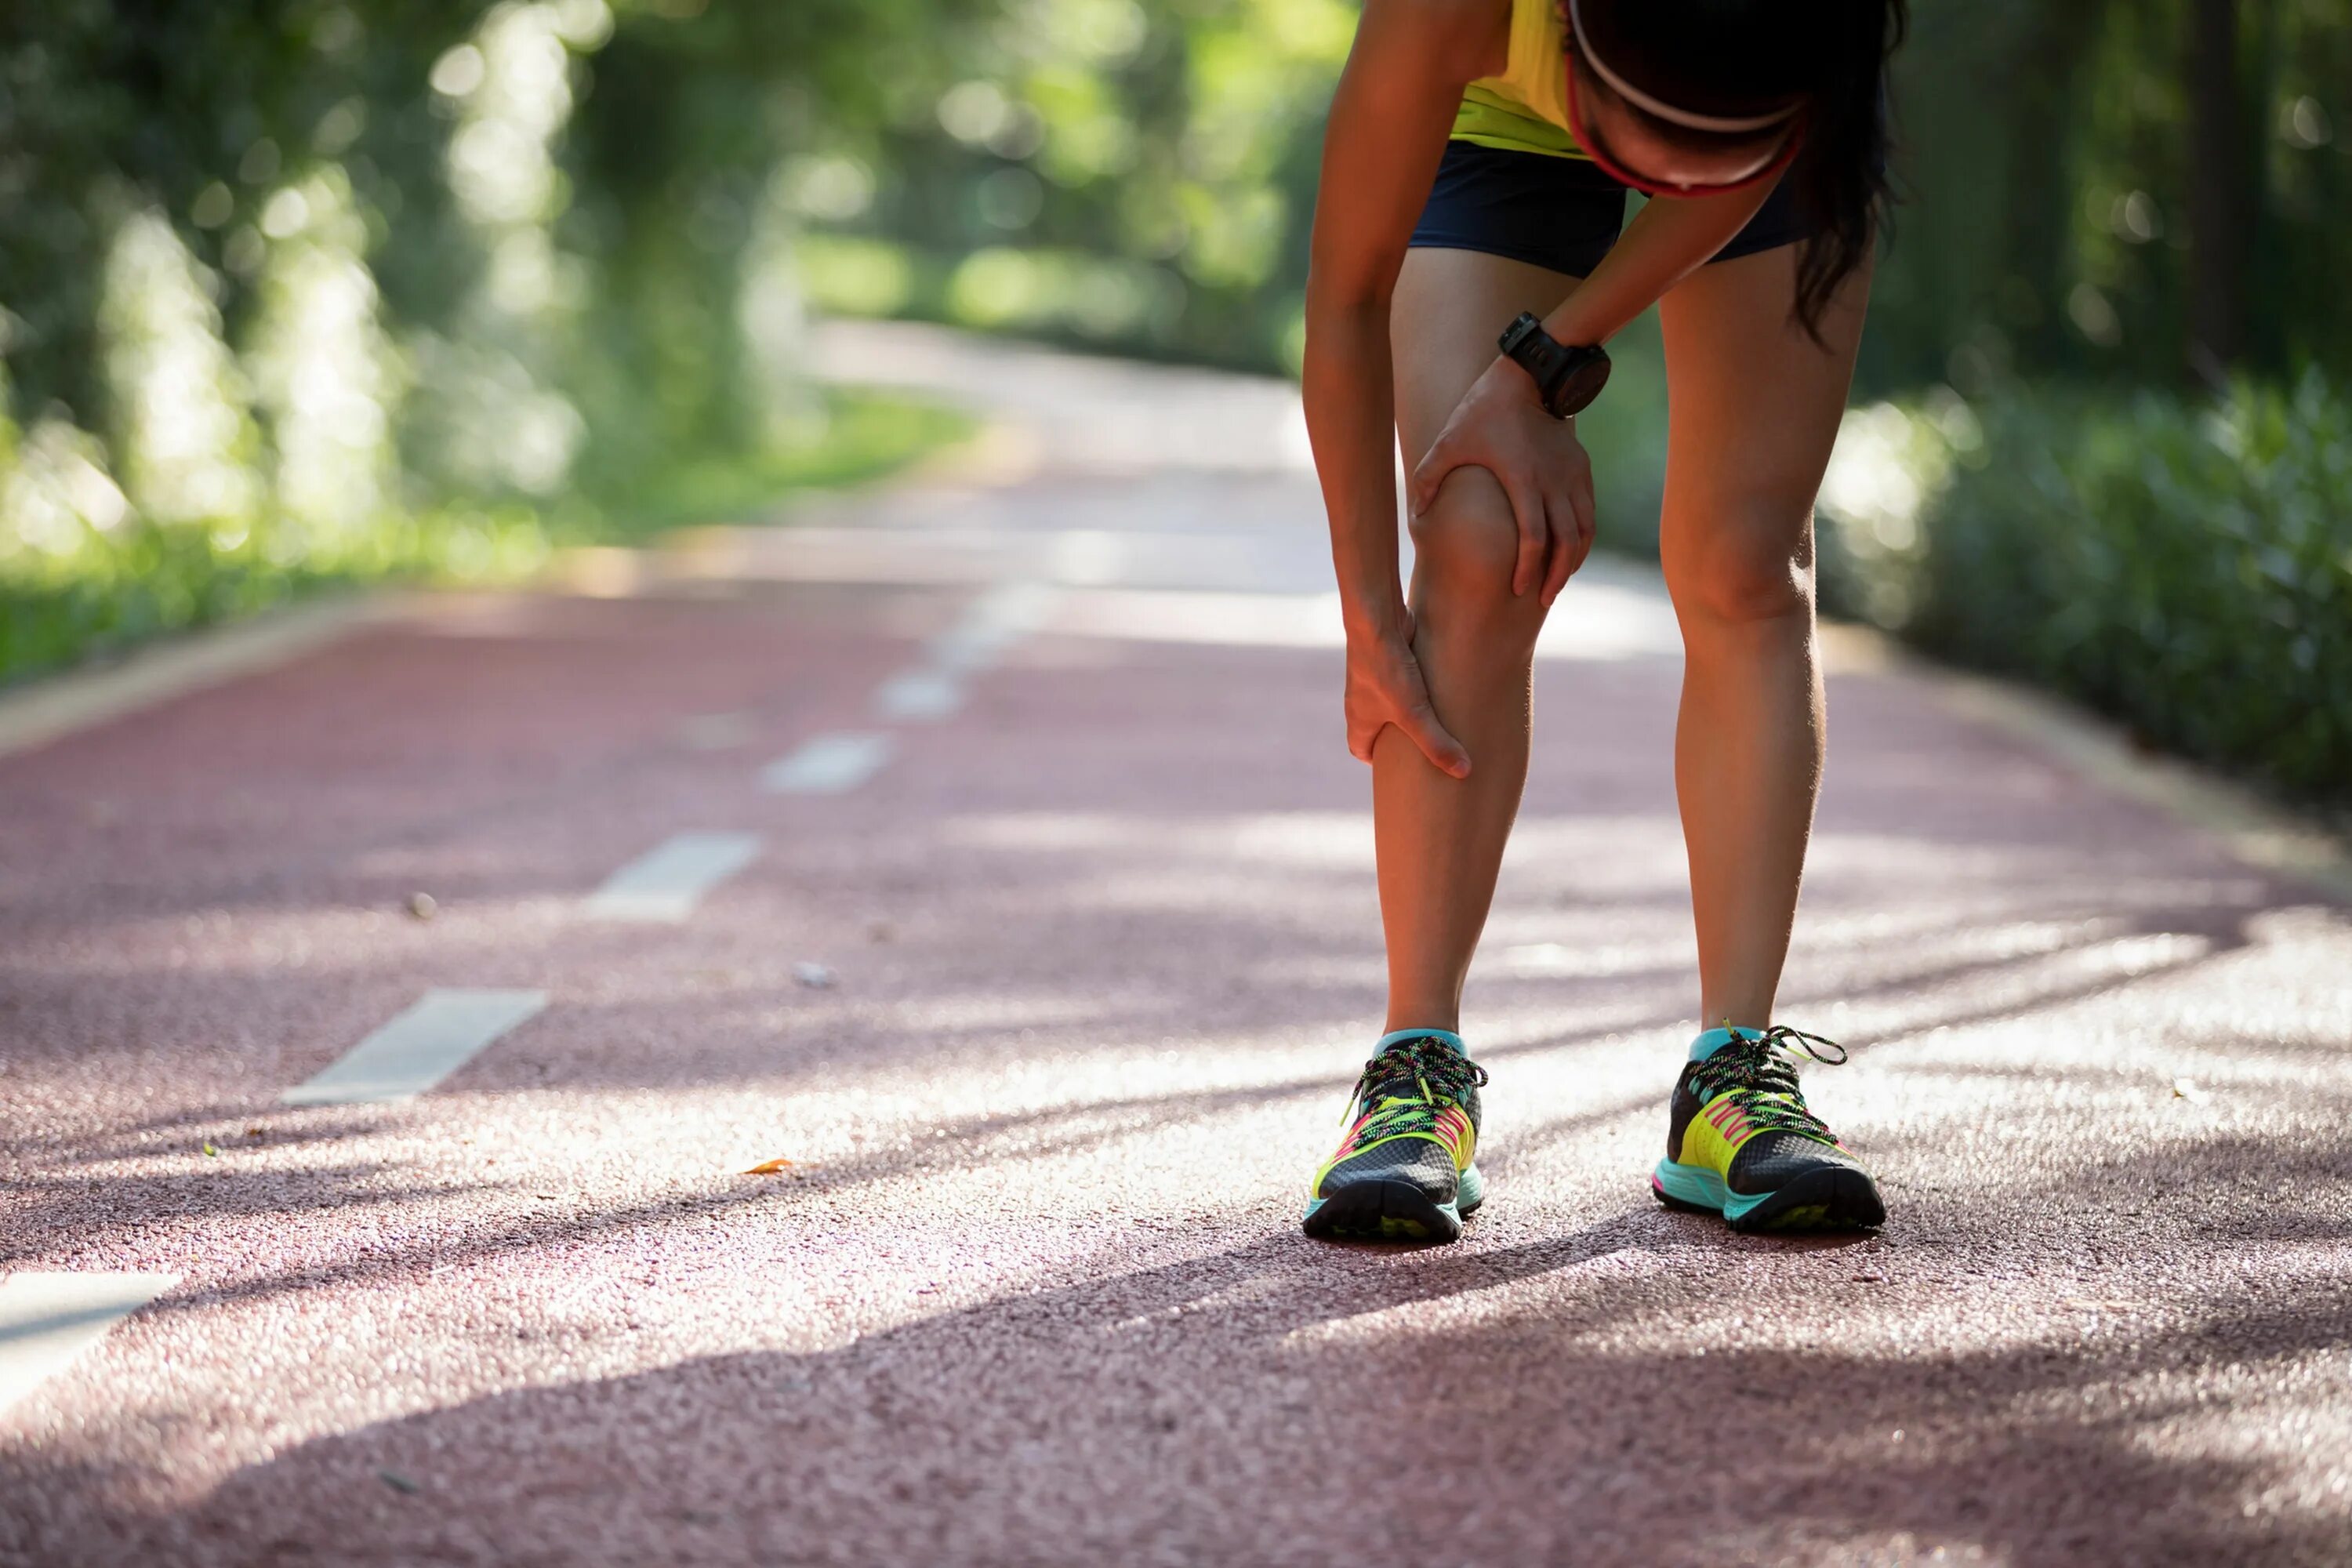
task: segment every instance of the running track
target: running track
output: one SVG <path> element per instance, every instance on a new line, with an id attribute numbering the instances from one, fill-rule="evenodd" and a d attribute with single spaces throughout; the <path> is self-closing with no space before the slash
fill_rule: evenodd
<path id="1" fill-rule="evenodd" d="M 1852 661 L 1832 678 L 1832 762 L 1784 1016 L 1854 1046 L 1853 1065 L 1811 1073 L 1813 1100 L 1880 1168 L 1894 1217 L 1876 1239 L 1756 1242 L 1654 1206 L 1643 1180 L 1695 997 L 1667 750 L 1677 671 L 1670 616 L 1648 578 L 1599 564 L 1563 596 L 1540 668 L 1537 767 L 1472 995 L 1472 1037 L 1488 1068 L 1490 1208 L 1451 1249 L 1333 1248 L 1297 1235 L 1298 1204 L 1371 1037 L 1381 987 L 1365 776 L 1339 744 L 1335 610 L 1293 403 L 1275 385 L 971 346 L 916 332 L 886 363 L 907 381 L 982 387 L 1007 426 L 965 469 L 588 575 L 607 594 L 436 598 L 284 663 L 0 761 L 0 1563 L 1128 1564 L 2330 1563 L 2352 1560 L 2352 930 L 2346 908 L 1957 707 L 1945 682 Z M 847 371 L 883 366 L 872 329 L 828 343 Z"/>

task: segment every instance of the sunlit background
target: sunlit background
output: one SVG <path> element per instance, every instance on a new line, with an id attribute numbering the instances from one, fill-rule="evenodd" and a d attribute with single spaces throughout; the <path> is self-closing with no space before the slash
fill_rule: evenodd
<path id="1" fill-rule="evenodd" d="M 179 627 L 242 615 L 316 587 L 395 576 L 514 580 L 569 543 L 636 539 L 673 524 L 765 514 L 793 489 L 879 474 L 968 430 L 961 415 L 813 376 L 808 331 L 822 315 L 916 317 L 1100 351 L 1276 373 L 1295 371 L 1320 121 L 1356 16 L 1343 0 L 240 0 L 169 7 L 58 0 L 0 19 L 0 678 L 24 679 Z M 2152 743 L 2221 761 L 2306 799 L 2352 800 L 2352 0 L 1917 0 L 1899 89 L 1906 206 L 1876 289 L 1855 409 L 1822 501 L 1825 603 L 1949 657 L 2026 674 L 2119 714 Z M 1612 549 L 1650 549 L 1664 416 L 1653 335 L 1635 328 L 1610 396 L 1589 420 Z"/>

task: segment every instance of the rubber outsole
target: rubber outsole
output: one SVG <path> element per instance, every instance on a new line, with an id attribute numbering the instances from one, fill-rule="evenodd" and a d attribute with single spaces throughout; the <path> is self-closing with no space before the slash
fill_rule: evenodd
<path id="1" fill-rule="evenodd" d="M 1377 1180 L 1352 1183 L 1311 1204 L 1302 1224 L 1307 1236 L 1324 1239 L 1345 1238 L 1412 1242 L 1453 1242 L 1463 1234 L 1463 1215 L 1454 1204 L 1437 1204 L 1418 1187 L 1402 1181 Z"/>
<path id="2" fill-rule="evenodd" d="M 1700 1173 L 1663 1165 L 1652 1178 L 1653 1192 L 1663 1205 L 1681 1211 L 1718 1215 L 1735 1233 L 1750 1234 L 1798 1231 L 1872 1229 L 1884 1224 L 1885 1208 L 1868 1173 L 1842 1165 L 1825 1165 L 1798 1176 L 1773 1192 L 1749 1199 L 1727 1192 L 1711 1172 Z M 1687 1194 L 1672 1192 L 1662 1177 L 1671 1173 L 1684 1183 L 1701 1178 Z M 1714 1191 L 1702 1193 L 1699 1188 L 1711 1185 Z"/>

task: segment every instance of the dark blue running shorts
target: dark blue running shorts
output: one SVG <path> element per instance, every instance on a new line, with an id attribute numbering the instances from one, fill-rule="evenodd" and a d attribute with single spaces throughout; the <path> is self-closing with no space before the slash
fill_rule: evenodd
<path id="1" fill-rule="evenodd" d="M 1580 278 L 1588 276 L 1621 234 L 1628 189 L 1585 159 L 1491 148 L 1464 141 L 1450 141 L 1410 245 L 1414 247 L 1462 249 L 1502 256 Z M 1720 262 L 1805 239 L 1813 232 L 1797 210 L 1791 190 L 1784 180 L 1741 231 L 1711 259 Z"/>

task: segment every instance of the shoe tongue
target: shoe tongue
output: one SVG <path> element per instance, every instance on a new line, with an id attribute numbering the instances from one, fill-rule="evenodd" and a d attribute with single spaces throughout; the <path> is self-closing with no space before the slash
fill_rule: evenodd
<path id="1" fill-rule="evenodd" d="M 1705 1031 L 1695 1037 L 1689 1048 L 1688 1060 L 1704 1061 L 1735 1038 L 1761 1039 L 1764 1031 L 1744 1027 L 1727 1026 Z"/>
<path id="2" fill-rule="evenodd" d="M 1393 1044 L 1420 1038 L 1433 1039 L 1442 1043 L 1466 1060 L 1471 1055 L 1465 1042 L 1456 1032 L 1434 1028 L 1410 1028 L 1390 1032 L 1381 1037 L 1376 1045 L 1375 1056 L 1384 1052 Z"/>
<path id="3" fill-rule="evenodd" d="M 1402 1051 L 1391 1052 L 1391 1047 L 1426 1039 L 1439 1043 L 1468 1062 L 1468 1049 L 1457 1033 L 1438 1029 L 1423 1028 L 1394 1031 L 1381 1037 L 1375 1050 L 1376 1068 L 1370 1074 L 1368 1100 L 1373 1104 L 1385 1098 L 1420 1099 L 1422 1069 L 1413 1058 Z"/>

